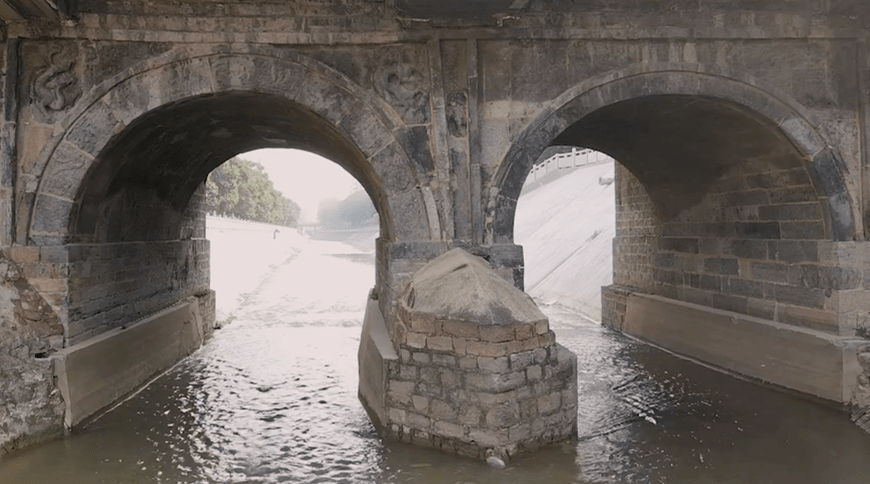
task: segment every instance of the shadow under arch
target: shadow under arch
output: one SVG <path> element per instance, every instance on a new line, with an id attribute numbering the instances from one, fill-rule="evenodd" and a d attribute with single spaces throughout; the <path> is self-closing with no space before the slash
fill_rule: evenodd
<path id="1" fill-rule="evenodd" d="M 27 221 L 17 237 L 21 244 L 56 245 L 72 242 L 132 238 L 109 223 L 97 223 L 98 219 L 110 220 L 117 209 L 96 208 L 100 194 L 115 200 L 108 205 L 123 207 L 126 202 L 117 199 L 122 179 L 140 185 L 159 180 L 128 162 L 144 156 L 122 151 L 125 144 L 144 146 L 154 155 L 156 145 L 177 147 L 186 142 L 188 161 L 164 166 L 169 176 L 184 181 L 171 190 L 158 182 L 141 204 L 154 204 L 160 198 L 177 211 L 198 177 L 201 183 L 208 171 L 238 152 L 265 147 L 300 148 L 326 155 L 339 163 L 363 184 L 381 215 L 383 238 L 388 241 L 440 240 L 440 222 L 432 192 L 426 186 L 427 167 L 413 164 L 401 119 L 382 102 L 330 67 L 300 55 L 263 48 L 245 48 L 238 52 L 226 52 L 226 48 L 218 47 L 189 57 L 186 52 L 174 53 L 163 61 L 151 59 L 95 87 L 65 120 L 66 130 L 47 144 L 34 164 L 42 173 L 36 193 L 17 208 L 19 220 Z M 202 110 L 222 114 L 198 127 L 191 124 L 195 104 Z M 172 131 L 171 127 L 216 135 L 189 136 Z M 220 131 L 222 121 L 238 128 L 240 132 Z M 191 140 L 209 142 L 191 149 Z M 231 119 L 233 113 L 247 112 L 239 119 Z M 167 214 L 166 223 L 178 215 Z M 152 129 L 139 129 L 149 123 Z"/>
<path id="2" fill-rule="evenodd" d="M 513 227 L 516 204 L 526 178 L 538 156 L 547 146 L 558 144 L 580 146 L 606 152 L 621 162 L 643 185 L 662 218 L 669 219 L 698 203 L 711 183 L 729 171 L 743 168 L 749 163 L 785 171 L 791 168 L 806 170 L 821 208 L 825 239 L 852 240 L 856 237 L 853 206 L 844 181 L 845 165 L 837 152 L 829 147 L 802 114 L 802 110 L 750 84 L 713 73 L 667 70 L 642 72 L 636 69 L 603 76 L 583 83 L 563 94 L 531 122 L 512 145 L 495 175 L 493 195 L 489 202 L 492 221 L 485 236 L 490 243 L 510 243 L 513 239 Z"/>
<path id="3" fill-rule="evenodd" d="M 77 200 L 77 208 L 70 220 L 70 243 L 89 243 L 168 240 L 183 238 L 183 223 L 188 202 L 213 169 L 237 154 L 263 148 L 295 148 L 318 154 L 339 164 L 360 182 L 369 195 L 380 215 L 382 236 L 389 241 L 395 239 L 394 224 L 386 189 L 360 150 L 336 128 L 310 110 L 290 101 L 273 95 L 240 91 L 229 91 L 208 95 L 201 95 L 159 107 L 136 120 L 110 142 L 97 158 L 82 184 L 83 188 Z"/>

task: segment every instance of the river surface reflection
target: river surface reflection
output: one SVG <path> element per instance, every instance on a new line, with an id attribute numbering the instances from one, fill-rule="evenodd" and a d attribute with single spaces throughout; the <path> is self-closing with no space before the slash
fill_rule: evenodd
<path id="1" fill-rule="evenodd" d="M 609 331 L 557 306 L 544 307 L 560 342 L 579 355 L 579 441 L 549 448 L 516 461 L 503 471 L 487 467 L 484 463 L 399 444 L 381 442 L 357 399 L 357 353 L 364 300 L 373 280 L 373 256 L 334 242 L 312 242 L 299 254 L 276 266 L 237 311 L 235 321 L 217 332 L 202 349 L 80 433 L 66 439 L 35 448 L 0 463 L 0 483 L 116 484 L 121 483 L 232 483 L 328 482 L 431 483 L 867 483 L 870 479 L 870 437 L 852 425 L 842 412 L 721 374 Z"/>

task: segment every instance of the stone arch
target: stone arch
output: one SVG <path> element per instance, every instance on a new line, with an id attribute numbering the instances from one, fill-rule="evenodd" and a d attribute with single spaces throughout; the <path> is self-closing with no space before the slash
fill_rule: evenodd
<path id="1" fill-rule="evenodd" d="M 551 102 L 540 113 L 522 132 L 508 150 L 493 179 L 488 208 L 490 224 L 486 229 L 486 240 L 491 243 L 512 243 L 515 208 L 524 182 L 539 154 L 549 145 L 566 141 L 566 132 L 596 112 L 640 99 L 665 98 L 682 96 L 739 112 L 748 119 L 783 137 L 803 159 L 822 208 L 826 238 L 841 241 L 856 238 L 855 210 L 845 184 L 845 164 L 837 151 L 830 147 L 814 127 L 813 116 L 788 95 L 760 85 L 756 80 L 746 76 L 740 76 L 721 68 L 696 65 L 650 64 L 633 67 L 587 80 L 573 87 Z"/>
<path id="2" fill-rule="evenodd" d="M 318 142 L 312 129 L 278 133 L 264 124 L 251 142 L 210 152 L 204 148 L 199 154 L 200 169 L 189 172 L 190 178 L 172 204 L 185 204 L 198 183 L 220 162 L 216 158 L 234 156 L 233 150 L 266 147 L 299 147 L 331 156 L 364 185 L 382 217 L 382 236 L 387 240 L 440 240 L 440 224 L 432 193 L 426 185 L 426 169 L 413 163 L 413 155 L 402 136 L 405 125 L 387 103 L 327 66 L 295 53 L 264 47 L 241 46 L 228 49 L 219 47 L 186 49 L 140 63 L 93 88 L 60 124 L 66 129 L 47 144 L 34 164 L 42 175 L 31 202 L 20 207 L 19 217 L 29 221 L 18 236 L 20 243 L 51 244 L 101 240 L 100 234 L 83 231 L 98 226 L 87 222 L 102 215 L 94 213 L 94 198 L 111 189 L 112 177 L 123 173 L 118 147 L 146 123 L 158 124 L 199 103 L 200 107 L 220 105 L 221 101 L 247 99 L 288 115 L 281 119 L 310 123 L 328 132 Z"/>

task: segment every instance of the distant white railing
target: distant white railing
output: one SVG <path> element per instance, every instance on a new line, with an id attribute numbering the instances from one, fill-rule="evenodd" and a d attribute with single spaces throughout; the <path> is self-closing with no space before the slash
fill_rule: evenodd
<path id="1" fill-rule="evenodd" d="M 574 148 L 571 152 L 556 154 L 542 162 L 535 165 L 529 174 L 525 182 L 526 185 L 533 183 L 543 178 L 549 174 L 562 170 L 572 169 L 601 162 L 612 161 L 614 159 L 603 153 L 588 149 L 580 149 Z"/>

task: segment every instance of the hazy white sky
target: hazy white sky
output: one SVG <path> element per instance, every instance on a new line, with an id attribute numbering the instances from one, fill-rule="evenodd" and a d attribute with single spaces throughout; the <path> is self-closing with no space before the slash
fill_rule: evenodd
<path id="1" fill-rule="evenodd" d="M 316 220 L 318 206 L 321 200 L 330 198 L 342 199 L 362 186 L 355 179 L 337 164 L 321 156 L 304 151 L 289 149 L 263 149 L 240 154 L 238 157 L 262 164 L 277 189 L 300 206 L 302 213 L 301 218 L 304 223 Z"/>

